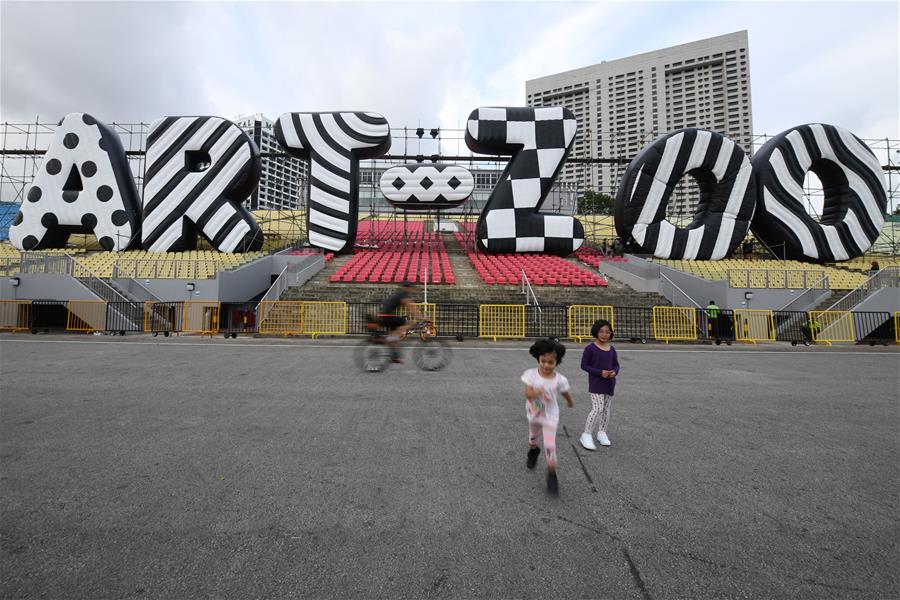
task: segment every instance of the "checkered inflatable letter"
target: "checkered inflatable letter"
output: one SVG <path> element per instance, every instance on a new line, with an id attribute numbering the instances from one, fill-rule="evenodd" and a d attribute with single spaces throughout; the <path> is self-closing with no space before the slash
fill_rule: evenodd
<path id="1" fill-rule="evenodd" d="M 329 112 L 325 113 L 286 113 L 279 118 L 275 126 L 275 135 L 286 152 L 298 158 L 309 158 L 311 171 L 310 180 L 309 205 L 307 214 L 308 236 L 311 245 L 340 253 L 352 251 L 356 236 L 359 198 L 359 160 L 379 157 L 386 153 L 391 145 L 390 128 L 386 119 L 379 114 L 364 112 Z"/>
<path id="2" fill-rule="evenodd" d="M 263 247 L 262 230 L 242 204 L 258 185 L 261 169 L 261 158 L 256 145 L 245 132 L 232 122 L 219 117 L 202 116 L 198 117 L 164 117 L 153 122 L 148 133 L 142 231 L 144 249 L 157 252 L 177 252 L 196 248 L 198 232 L 221 252 L 257 251 Z"/>
<path id="3" fill-rule="evenodd" d="M 542 252 L 565 256 L 579 248 L 584 242 L 583 225 L 571 216 L 545 214 L 538 212 L 568 154 L 577 130 L 577 122 L 572 112 L 565 107 L 523 108 L 499 108 L 483 107 L 475 110 L 469 115 L 465 137 L 468 148 L 477 153 L 513 155 L 490 196 L 477 224 L 476 233 L 480 249 L 493 253 Z"/>

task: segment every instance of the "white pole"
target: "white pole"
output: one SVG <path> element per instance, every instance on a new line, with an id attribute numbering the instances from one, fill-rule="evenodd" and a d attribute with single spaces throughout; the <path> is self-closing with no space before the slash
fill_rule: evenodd
<path id="1" fill-rule="evenodd" d="M 425 272 L 424 293 L 424 304 L 428 305 L 427 304 L 428 300 L 427 301 L 428 283 L 428 268 L 426 264 L 425 268 Z M 426 308 L 427 310 L 427 305 Z"/>

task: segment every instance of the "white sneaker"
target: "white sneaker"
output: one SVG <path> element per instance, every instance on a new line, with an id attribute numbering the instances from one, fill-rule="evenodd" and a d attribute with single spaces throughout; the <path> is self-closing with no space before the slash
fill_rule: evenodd
<path id="1" fill-rule="evenodd" d="M 583 447 L 589 450 L 595 450 L 596 448 L 593 442 L 592 437 L 589 433 L 583 433 L 580 438 L 580 442 Z"/>
<path id="2" fill-rule="evenodd" d="M 605 432 L 601 431 L 597 435 L 597 439 L 599 443 L 603 446 L 611 446 L 611 443 Z"/>

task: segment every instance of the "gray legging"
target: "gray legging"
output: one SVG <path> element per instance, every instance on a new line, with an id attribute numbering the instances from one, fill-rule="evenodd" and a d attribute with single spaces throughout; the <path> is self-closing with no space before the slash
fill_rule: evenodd
<path id="1" fill-rule="evenodd" d="M 609 423 L 611 402 L 613 395 L 591 393 L 590 396 L 592 404 L 592 409 L 587 418 L 585 429 L 585 433 L 592 434 L 595 430 L 605 432 Z"/>

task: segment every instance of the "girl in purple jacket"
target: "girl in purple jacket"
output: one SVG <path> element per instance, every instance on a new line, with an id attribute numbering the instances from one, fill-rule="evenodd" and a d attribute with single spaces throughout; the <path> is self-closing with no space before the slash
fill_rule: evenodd
<path id="1" fill-rule="evenodd" d="M 593 431 L 597 429 L 597 441 L 604 446 L 612 445 L 606 433 L 610 415 L 610 406 L 614 391 L 616 379 L 620 369 L 615 348 L 609 343 L 613 336 L 612 326 L 608 321 L 600 319 L 593 324 L 591 331 L 594 341 L 586 347 L 582 355 L 581 368 L 589 374 L 589 391 L 593 407 L 587 418 L 584 431 L 580 439 L 582 446 L 589 450 L 596 450 L 593 441 Z"/>

